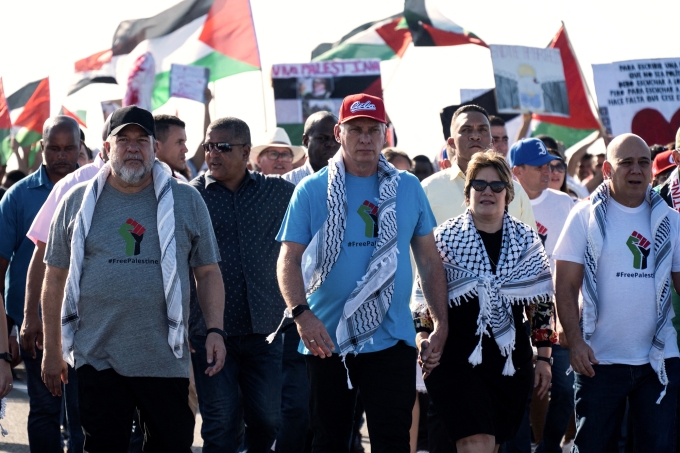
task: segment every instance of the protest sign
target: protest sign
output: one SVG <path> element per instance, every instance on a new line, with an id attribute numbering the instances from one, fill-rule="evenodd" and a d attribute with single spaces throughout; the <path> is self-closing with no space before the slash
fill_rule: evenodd
<path id="1" fill-rule="evenodd" d="M 277 125 L 285 129 L 294 145 L 300 145 L 305 121 L 313 113 L 320 111 L 329 111 L 337 115 L 344 97 L 351 94 L 364 93 L 382 97 L 382 89 L 380 73 L 380 59 L 353 59 L 349 60 L 323 61 L 300 64 L 281 64 L 273 65 L 271 74 L 274 93 Z"/>
<path id="2" fill-rule="evenodd" d="M 625 133 L 633 133 L 642 137 L 649 145 L 664 144 L 674 141 L 676 132 L 680 127 L 680 58 L 665 59 L 635 60 L 593 65 L 593 71 L 597 100 L 601 119 L 608 133 L 616 136 Z"/>
<path id="3" fill-rule="evenodd" d="M 121 108 L 123 101 L 119 99 L 120 100 L 115 100 L 101 101 L 102 112 L 105 120 L 116 110 Z"/>
<path id="4" fill-rule="evenodd" d="M 569 106 L 563 66 L 559 48 L 535 48 L 519 46 L 489 45 L 490 48 L 496 86 L 496 100 L 499 113 L 516 113 L 529 112 L 569 117 Z"/>
<path id="5" fill-rule="evenodd" d="M 202 103 L 205 102 L 204 92 L 209 81 L 210 69 L 206 67 L 172 64 L 170 72 L 170 97 L 184 98 L 197 101 Z"/>

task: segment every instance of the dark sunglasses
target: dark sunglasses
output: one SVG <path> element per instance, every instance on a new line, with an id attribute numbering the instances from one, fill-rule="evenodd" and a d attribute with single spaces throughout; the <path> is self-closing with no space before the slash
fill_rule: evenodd
<path id="1" fill-rule="evenodd" d="M 549 169 L 551 173 L 554 172 L 565 173 L 567 167 L 566 166 L 563 162 L 559 162 L 555 164 L 549 164 Z"/>
<path id="2" fill-rule="evenodd" d="M 494 193 L 501 193 L 508 186 L 508 182 L 498 181 L 493 181 L 489 182 L 482 180 L 471 180 L 470 183 L 471 187 L 476 191 L 481 193 L 489 186 Z"/>
<path id="3" fill-rule="evenodd" d="M 217 151 L 218 153 L 231 152 L 233 147 L 238 146 L 244 146 L 247 144 L 239 144 L 221 143 L 217 143 L 208 142 L 201 144 L 205 152 L 213 151 Z"/>

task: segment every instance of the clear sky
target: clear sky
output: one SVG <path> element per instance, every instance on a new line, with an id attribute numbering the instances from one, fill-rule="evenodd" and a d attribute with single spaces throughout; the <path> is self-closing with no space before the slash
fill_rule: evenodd
<path id="1" fill-rule="evenodd" d="M 483 1 L 479 2 L 440 0 L 440 9 L 455 22 L 478 35 L 487 43 L 545 47 L 559 29 L 561 20 L 565 23 L 584 74 L 593 94 L 591 64 L 633 59 L 680 57 L 680 40 L 675 29 L 680 12 L 680 0 L 648 0 L 641 2 L 606 0 L 547 1 L 543 0 Z M 99 0 L 41 0 L 17 1 L 3 0 L 2 5 L 2 25 L 0 29 L 0 72 L 7 96 L 28 82 L 50 75 L 51 79 L 53 114 L 58 110 L 73 71 L 73 62 L 108 47 L 119 21 L 152 16 L 177 2 L 173 0 L 117 0 L 113 3 Z M 275 123 L 269 73 L 271 64 L 308 62 L 312 49 L 319 43 L 336 41 L 356 26 L 398 13 L 403 9 L 403 0 L 251 0 L 264 77 L 256 82 L 244 81 L 241 96 L 224 97 L 219 85 L 214 115 L 240 113 L 251 125 L 255 139 Z M 460 88 L 491 88 L 493 80 L 488 50 L 474 46 L 461 46 L 456 48 L 410 48 L 403 61 L 383 63 L 383 83 L 388 111 L 396 125 L 401 145 L 411 154 L 433 154 L 442 140 L 438 112 L 442 107 L 458 102 Z M 190 143 L 198 143 L 201 138 L 202 120 L 190 125 Z M 88 143 L 98 134 L 93 130 L 101 126 L 88 124 Z M 200 113 L 200 107 L 181 105 L 182 110 Z M 265 121 L 262 104 L 263 92 L 266 100 L 267 114 Z"/>

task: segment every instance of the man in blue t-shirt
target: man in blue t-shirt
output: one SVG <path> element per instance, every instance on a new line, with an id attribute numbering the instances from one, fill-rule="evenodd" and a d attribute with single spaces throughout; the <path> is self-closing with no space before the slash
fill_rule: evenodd
<path id="1" fill-rule="evenodd" d="M 411 415 L 415 397 L 415 332 L 408 304 L 412 284 L 409 245 L 413 251 L 427 299 L 435 318 L 435 333 L 426 349 L 431 356 L 440 353 L 447 336 L 446 283 L 443 267 L 433 239 L 432 231 L 436 224 L 427 199 L 417 179 L 409 173 L 398 171 L 380 155 L 386 140 L 386 118 L 382 99 L 360 93 L 344 98 L 334 135 L 342 147 L 327 167 L 304 179 L 296 188 L 277 239 L 283 243 L 278 264 L 278 280 L 290 314 L 295 320 L 301 339 L 299 351 L 305 355 L 310 381 L 311 426 L 314 432 L 313 451 L 349 449 L 354 407 L 359 389 L 366 412 L 372 447 L 379 451 L 408 452 Z"/>

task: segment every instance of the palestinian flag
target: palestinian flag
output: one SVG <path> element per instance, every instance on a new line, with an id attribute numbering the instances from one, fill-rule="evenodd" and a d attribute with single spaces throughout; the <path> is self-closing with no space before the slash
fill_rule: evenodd
<path id="1" fill-rule="evenodd" d="M 433 0 L 405 0 L 404 16 L 411 34 L 414 46 L 452 46 L 466 44 L 473 44 L 488 47 L 485 43 L 474 34 L 455 23 L 441 13 Z"/>
<path id="2" fill-rule="evenodd" d="M 13 121 L 12 130 L 17 141 L 22 148 L 28 148 L 42 138 L 42 129 L 45 122 L 50 116 L 50 100 L 49 79 L 45 78 L 28 84 L 11 95 L 7 99 L 7 106 Z"/>
<path id="3" fill-rule="evenodd" d="M 155 63 L 155 80 L 152 98 L 152 109 L 160 108 L 169 98 L 169 77 L 172 64 L 194 65 L 210 68 L 210 81 L 249 71 L 258 71 L 261 67 L 249 0 L 185 0 L 151 18 L 124 21 L 120 23 L 114 35 L 111 49 L 97 53 L 76 63 L 76 72 L 79 78 L 70 91 L 70 95 L 90 83 L 117 81 L 123 83 L 127 80 L 131 69 L 138 58 L 145 53 L 150 53 Z"/>
<path id="4" fill-rule="evenodd" d="M 364 24 L 351 31 L 337 42 L 331 45 L 330 49 L 318 55 L 312 54 L 313 61 L 321 61 L 337 59 L 354 59 L 377 58 L 381 60 L 388 60 L 402 56 L 411 42 L 411 36 L 403 15 L 399 14 L 377 21 Z"/>
<path id="5" fill-rule="evenodd" d="M 568 95 L 569 111 L 569 117 L 541 115 L 533 115 L 534 128 L 531 136 L 546 134 L 564 143 L 565 147 L 568 148 L 602 127 L 580 68 L 563 23 L 562 26 L 548 47 L 560 49 Z"/>
<path id="6" fill-rule="evenodd" d="M 68 116 L 76 120 L 80 126 L 87 128 L 86 122 L 86 118 L 87 110 L 78 110 L 72 111 L 67 109 L 67 108 L 63 106 L 60 110 L 59 114 L 62 115 Z"/>
<path id="7" fill-rule="evenodd" d="M 11 126 L 11 121 L 2 83 L 2 79 L 0 77 L 0 166 L 5 166 L 11 156 L 12 151 L 10 146 Z"/>

